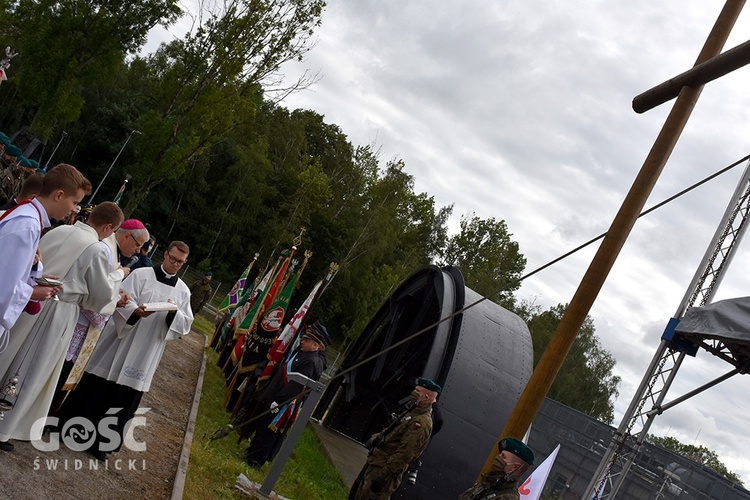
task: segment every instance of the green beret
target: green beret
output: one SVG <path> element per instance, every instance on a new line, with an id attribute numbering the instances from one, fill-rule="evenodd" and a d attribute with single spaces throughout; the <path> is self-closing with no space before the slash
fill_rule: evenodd
<path id="1" fill-rule="evenodd" d="M 440 385 L 429 379 L 419 377 L 417 380 L 415 385 L 424 387 L 429 390 L 437 393 L 441 393 L 442 389 Z"/>
<path id="2" fill-rule="evenodd" d="M 501 440 L 498 444 L 498 448 L 500 452 L 504 451 L 509 451 L 525 462 L 530 465 L 534 465 L 534 455 L 531 449 L 521 441 L 515 438 L 509 437 Z"/>
<path id="3" fill-rule="evenodd" d="M 24 156 L 19 156 L 17 159 L 20 165 L 24 167 L 31 168 L 32 168 L 32 165 L 30 161 Z"/>
<path id="4" fill-rule="evenodd" d="M 1 132 L 0 133 L 0 142 L 1 142 L 5 145 L 11 144 L 10 138 L 5 134 Z"/>
<path id="5" fill-rule="evenodd" d="M 16 157 L 22 156 L 23 151 L 18 147 L 12 144 L 10 144 L 5 146 L 5 153 L 11 156 Z"/>

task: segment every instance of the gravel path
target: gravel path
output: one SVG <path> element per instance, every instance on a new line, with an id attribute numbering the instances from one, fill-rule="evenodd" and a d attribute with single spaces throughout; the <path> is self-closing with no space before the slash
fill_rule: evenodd
<path id="1" fill-rule="evenodd" d="M 146 425 L 135 429 L 134 437 L 136 442 L 145 443 L 146 451 L 134 451 L 123 448 L 120 452 L 112 455 L 106 464 L 96 462 L 90 455 L 72 451 L 63 446 L 58 451 L 42 452 L 33 447 L 31 443 L 14 441 L 16 451 L 9 453 L 0 451 L 0 498 L 17 499 L 98 499 L 102 498 L 117 499 L 145 498 L 150 499 L 169 499 L 171 495 L 203 355 L 205 336 L 194 331 L 182 339 L 168 342 L 160 366 L 157 371 L 150 391 L 144 395 L 140 408 L 151 408 L 145 415 Z"/>

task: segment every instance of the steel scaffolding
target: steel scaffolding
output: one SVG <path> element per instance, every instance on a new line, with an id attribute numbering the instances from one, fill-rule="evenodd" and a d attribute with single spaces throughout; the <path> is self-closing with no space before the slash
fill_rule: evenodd
<path id="1" fill-rule="evenodd" d="M 750 162 L 748 162 L 732 198 L 685 295 L 674 317 L 668 323 L 656 352 L 626 413 L 583 496 L 583 500 L 617 498 L 617 494 L 655 418 L 665 410 L 709 388 L 734 375 L 745 371 L 744 361 L 725 344 L 716 339 L 692 341 L 674 335 L 674 328 L 689 308 L 710 303 L 733 257 L 745 231 L 750 210 Z M 700 347 L 734 366 L 732 371 L 678 399 L 666 404 L 664 399 L 687 353 L 694 356 Z"/>

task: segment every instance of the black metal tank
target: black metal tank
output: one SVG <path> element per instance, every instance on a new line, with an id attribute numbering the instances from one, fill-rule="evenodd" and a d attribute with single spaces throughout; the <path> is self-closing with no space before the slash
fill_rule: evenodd
<path id="1" fill-rule="evenodd" d="M 427 499 L 453 499 L 474 482 L 532 372 L 533 352 L 531 337 L 526 324 L 515 314 L 488 300 L 472 305 L 483 297 L 465 286 L 462 275 L 456 268 L 428 266 L 407 278 L 385 302 L 347 353 L 338 373 L 343 372 L 384 349 L 445 318 L 449 318 L 416 337 L 340 377 L 334 377 L 317 407 L 315 416 L 327 427 L 362 443 L 385 427 L 389 414 L 401 412 L 401 405 L 408 397 L 418 376 L 433 379 L 444 388 L 437 402 L 445 421 L 423 455 L 416 486 L 404 483 L 392 498 Z"/>

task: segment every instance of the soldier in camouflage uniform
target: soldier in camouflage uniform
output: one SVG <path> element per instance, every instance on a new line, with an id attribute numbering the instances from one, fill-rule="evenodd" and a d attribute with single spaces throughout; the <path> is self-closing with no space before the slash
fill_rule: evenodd
<path id="1" fill-rule="evenodd" d="M 514 438 L 504 438 L 498 444 L 499 453 L 493 461 L 492 468 L 488 473 L 482 475 L 480 481 L 464 492 L 459 496 L 457 500 L 518 500 L 520 496 L 518 490 L 518 480 L 534 462 L 534 454 L 524 443 Z"/>
<path id="2" fill-rule="evenodd" d="M 411 409 L 397 421 L 375 437 L 375 445 L 371 450 L 366 463 L 353 485 L 349 496 L 349 500 L 362 500 L 389 499 L 401 483 L 404 473 L 411 462 L 420 456 L 428 445 L 432 430 L 432 406 L 441 390 L 440 386 L 431 380 L 419 378 L 415 388 L 411 395 Z"/>
<path id="3" fill-rule="evenodd" d="M 212 278 L 212 272 L 206 272 L 201 280 L 194 282 L 190 289 L 191 294 L 190 301 L 191 309 L 194 315 L 197 315 L 198 313 L 209 300 L 213 291 L 210 282 Z"/>

